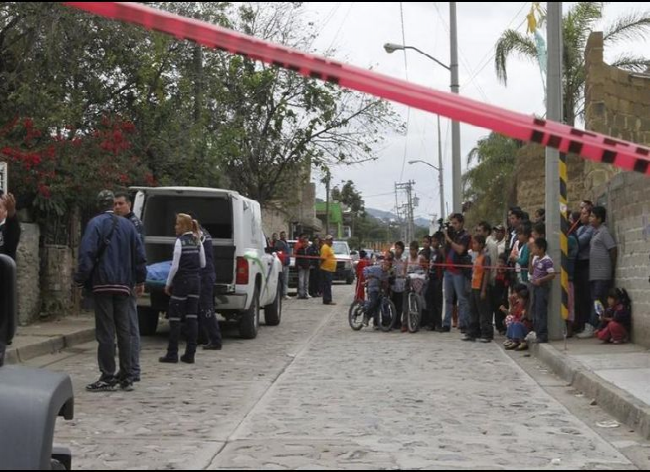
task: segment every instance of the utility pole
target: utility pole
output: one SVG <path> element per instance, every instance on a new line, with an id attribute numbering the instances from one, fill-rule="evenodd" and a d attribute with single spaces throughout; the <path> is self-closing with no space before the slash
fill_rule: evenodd
<path id="1" fill-rule="evenodd" d="M 327 169 L 326 174 L 324 178 L 326 187 L 326 225 L 325 234 L 328 235 L 330 231 L 330 194 L 331 178 L 331 173 L 329 169 Z"/>
<path id="2" fill-rule="evenodd" d="M 408 181 L 406 183 L 395 183 L 396 199 L 399 191 L 405 191 L 407 199 L 407 203 L 403 206 L 404 208 L 403 214 L 405 215 L 406 223 L 404 238 L 405 241 L 412 241 L 415 236 L 414 213 L 414 208 L 416 205 L 417 197 L 414 198 L 413 189 L 415 182 L 413 181 Z"/>
<path id="3" fill-rule="evenodd" d="M 548 63 L 547 84 L 547 119 L 559 122 L 563 122 L 562 80 L 563 76 L 562 65 L 562 2 L 547 2 Z M 560 152 L 550 147 L 546 147 L 546 214 L 547 236 L 549 244 L 549 255 L 553 260 L 557 269 L 560 265 L 562 252 L 561 247 L 561 216 L 560 193 Z M 548 317 L 549 337 L 553 340 L 562 339 L 565 330 L 564 321 L 560 315 L 562 310 L 562 298 L 561 283 L 556 280 L 552 283 L 548 309 Z"/>
<path id="4" fill-rule="evenodd" d="M 455 213 L 462 213 L 462 182 L 461 149 L 460 124 L 458 121 L 452 121 L 452 165 L 453 187 L 453 209 Z M 451 62 L 450 66 L 451 76 L 451 89 L 452 93 L 459 94 L 459 69 L 458 52 L 457 19 L 456 2 L 450 2 L 450 26 Z"/>
<path id="5" fill-rule="evenodd" d="M 437 115 L 438 141 L 438 158 L 439 164 L 438 168 L 440 192 L 440 213 L 439 218 L 445 218 L 445 200 L 444 183 L 443 168 L 442 147 L 441 128 L 440 119 L 440 115 Z"/>

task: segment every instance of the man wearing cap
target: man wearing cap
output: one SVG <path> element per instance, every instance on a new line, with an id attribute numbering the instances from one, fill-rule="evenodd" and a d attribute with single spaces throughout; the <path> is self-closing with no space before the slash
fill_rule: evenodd
<path id="1" fill-rule="evenodd" d="M 17 249 L 19 243 L 21 232 L 20 224 L 16 215 L 16 203 L 14 197 L 10 193 L 5 195 L 0 195 L 0 254 L 6 255 L 15 260 Z"/>
<path id="2" fill-rule="evenodd" d="M 334 275 L 336 271 L 337 261 L 332 247 L 333 243 L 333 236 L 327 235 L 324 243 L 321 249 L 321 272 L 323 276 L 323 304 L 328 305 L 334 305 L 332 293 L 332 284 Z"/>
<path id="3" fill-rule="evenodd" d="M 98 381 L 85 387 L 88 392 L 114 391 L 117 385 L 124 391 L 133 391 L 133 382 L 131 364 L 131 329 L 129 313 L 129 306 L 132 292 L 135 286 L 137 295 L 143 294 L 147 271 L 144 247 L 134 225 L 128 220 L 114 214 L 113 210 L 115 197 L 112 191 L 104 190 L 98 195 L 97 204 L 102 213 L 89 222 L 80 245 L 78 269 L 75 275 L 75 282 L 93 291 L 95 309 L 96 337 L 99 344 L 98 359 L 101 376 Z M 120 371 L 116 376 L 115 353 L 115 341 L 116 333 L 119 351 Z"/>
<path id="4" fill-rule="evenodd" d="M 497 246 L 498 255 L 505 254 L 507 245 L 506 234 L 506 230 L 503 224 L 497 224 L 493 229 L 493 238 Z"/>

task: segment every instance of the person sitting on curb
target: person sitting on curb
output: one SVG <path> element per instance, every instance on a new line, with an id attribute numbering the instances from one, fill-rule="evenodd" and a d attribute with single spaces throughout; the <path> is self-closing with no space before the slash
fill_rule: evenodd
<path id="1" fill-rule="evenodd" d="M 625 290 L 614 289 L 609 292 L 607 301 L 608 306 L 604 313 L 600 317 L 601 323 L 596 335 L 603 343 L 622 344 L 626 343 L 629 339 L 631 328 L 631 314 L 629 298 Z"/>

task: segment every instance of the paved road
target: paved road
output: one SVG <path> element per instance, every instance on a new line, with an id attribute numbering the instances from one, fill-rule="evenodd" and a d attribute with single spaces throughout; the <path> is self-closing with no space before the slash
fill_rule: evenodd
<path id="1" fill-rule="evenodd" d="M 648 455 L 648 445 L 627 431 L 615 441 L 599 435 L 589 424 L 575 416 L 496 345 L 462 344 L 456 334 L 354 332 L 347 326 L 348 286 L 335 287 L 336 307 L 325 307 L 315 301 L 290 301 L 285 305 L 284 320 L 278 328 L 264 327 L 256 341 L 241 341 L 232 332 L 222 352 L 201 353 L 195 366 L 164 366 L 156 363 L 165 346 L 164 336 L 146 339 L 143 354 L 143 383 L 132 393 L 87 394 L 82 388 L 98 377 L 93 343 L 53 356 L 35 360 L 31 364 L 71 373 L 76 391 L 76 419 L 72 422 L 58 422 L 56 441 L 73 447 L 76 468 L 134 469 L 344 468 L 430 468 L 434 469 L 481 468 L 631 469 L 635 465 L 620 451 L 631 445 Z M 599 410 L 596 417 L 609 419 Z"/>

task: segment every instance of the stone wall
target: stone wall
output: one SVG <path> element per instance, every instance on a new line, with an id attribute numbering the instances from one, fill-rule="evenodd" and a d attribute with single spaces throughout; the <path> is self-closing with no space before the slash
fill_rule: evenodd
<path id="1" fill-rule="evenodd" d="M 545 147 L 535 144 L 523 146 L 518 154 L 516 171 L 517 183 L 517 204 L 532 216 L 537 208 L 545 208 Z M 580 201 L 585 198 L 585 182 L 584 177 L 585 161 L 577 156 L 570 154 L 567 158 L 568 178 L 568 196 L 570 208 L 577 207 Z"/>
<path id="2" fill-rule="evenodd" d="M 619 257 L 617 269 L 617 285 L 626 289 L 630 294 L 633 301 L 633 342 L 650 348 L 650 259 L 650 179 L 640 174 L 619 171 L 611 166 L 588 162 L 585 167 L 585 186 L 591 199 L 607 207 L 609 224 L 619 245 Z M 587 100 L 586 115 L 587 128 L 596 131 L 641 144 L 650 145 L 650 74 L 634 74 L 606 65 L 603 60 L 603 33 L 594 33 L 589 40 L 586 55 L 587 72 L 586 93 Z"/>
<path id="3" fill-rule="evenodd" d="M 56 315 L 69 314 L 72 306 L 73 273 L 75 266 L 75 261 L 73 256 L 73 252 L 68 246 L 50 245 L 46 245 L 42 250 L 42 258 L 44 265 L 42 271 L 41 284 L 44 302 L 43 303 L 42 310 L 44 315 Z"/>
<path id="4" fill-rule="evenodd" d="M 39 281 L 40 265 L 39 247 L 40 237 L 40 232 L 37 224 L 25 223 L 21 223 L 22 234 L 17 254 L 17 280 L 19 323 L 23 325 L 27 324 L 37 319 L 40 313 L 41 305 L 41 297 Z"/>

